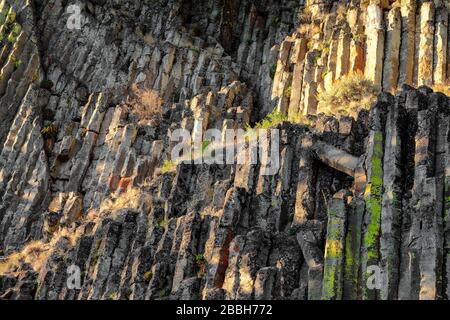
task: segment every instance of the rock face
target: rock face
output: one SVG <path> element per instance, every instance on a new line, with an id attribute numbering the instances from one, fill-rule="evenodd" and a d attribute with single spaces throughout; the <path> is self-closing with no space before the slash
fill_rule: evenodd
<path id="1" fill-rule="evenodd" d="M 280 47 L 271 99 L 278 102 L 278 108 L 285 113 L 284 104 L 289 105 L 289 112 L 296 114 L 308 114 L 317 112 L 317 94 L 333 85 L 333 82 L 348 73 L 361 73 L 371 80 L 383 90 L 391 92 L 405 84 L 417 86 L 445 82 L 449 72 L 449 53 L 448 1 L 421 1 L 417 0 L 377 1 L 328 1 L 329 5 L 324 7 L 325 1 L 320 1 L 321 9 L 317 9 L 318 5 L 311 2 L 302 12 L 300 21 L 307 21 L 306 28 L 300 28 L 284 39 Z M 280 87 L 287 88 L 293 93 L 288 100 Z M 266 102 L 265 108 L 269 108 L 270 102 Z M 307 50 L 302 49 L 305 42 Z"/>
<path id="2" fill-rule="evenodd" d="M 178 0 L 140 1 L 77 1 L 1 0 L 0 13 L 0 298 L 7 299 L 450 299 L 450 98 L 425 86 L 415 89 L 409 85 L 429 85 L 445 82 L 450 76 L 449 1 L 252 1 L 242 0 L 200 1 Z M 277 124 L 279 166 L 268 176 L 261 163 L 264 152 L 257 155 L 258 160 L 223 164 L 199 163 L 196 159 L 177 164 L 170 162 L 175 129 L 185 129 L 203 142 L 206 129 L 218 129 L 224 141 L 227 129 L 243 130 L 273 110 L 302 120 L 301 124 L 284 121 Z M 353 72 L 361 72 L 385 91 L 399 90 L 395 95 L 384 91 L 370 110 L 361 110 L 356 118 L 317 114 L 317 93 L 333 85 L 334 80 Z M 143 88 L 146 109 L 136 112 L 136 87 Z"/>

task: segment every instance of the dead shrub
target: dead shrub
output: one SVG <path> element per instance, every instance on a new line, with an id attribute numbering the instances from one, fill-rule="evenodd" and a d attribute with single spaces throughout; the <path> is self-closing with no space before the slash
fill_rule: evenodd
<path id="1" fill-rule="evenodd" d="M 163 106 L 164 102 L 158 93 L 158 92 L 152 89 L 143 89 L 134 84 L 131 88 L 131 93 L 125 105 L 125 107 L 130 114 L 137 118 L 138 123 L 153 122 L 157 125 L 161 122 L 163 114 Z"/>
<path id="2" fill-rule="evenodd" d="M 16 275 L 21 272 L 21 267 L 26 263 L 30 265 L 33 269 L 35 271 L 39 273 L 42 268 L 45 264 L 48 258 L 56 246 L 56 243 L 62 238 L 66 238 L 70 243 L 70 245 L 75 245 L 77 238 L 81 235 L 79 231 L 75 232 L 66 228 L 62 228 L 54 234 L 49 242 L 44 242 L 40 240 L 32 241 L 26 244 L 21 251 L 16 252 L 6 257 L 0 258 L 0 276 L 9 274 Z"/>
<path id="3" fill-rule="evenodd" d="M 11 255 L 0 260 L 0 275 L 11 274 L 15 274 L 16 272 L 20 272 L 21 267 L 24 263 L 28 263 L 35 271 L 39 272 L 42 267 L 45 263 L 50 253 L 50 246 L 39 241 L 32 241 L 24 247 L 22 251 L 11 254 Z"/>
<path id="4" fill-rule="evenodd" d="M 332 88 L 323 91 L 318 94 L 319 112 L 323 112 L 327 114 L 339 114 L 343 115 L 356 116 L 360 109 L 369 109 L 376 99 L 380 91 L 379 87 L 359 73 L 352 73 L 341 78 L 335 81 Z"/>
<path id="5" fill-rule="evenodd" d="M 298 23 L 301 25 L 307 25 L 311 23 L 312 21 L 312 14 L 308 7 L 304 7 L 303 9 L 298 12 Z"/>
<path id="6" fill-rule="evenodd" d="M 130 188 L 125 191 L 127 192 L 113 194 L 108 198 L 103 201 L 100 207 L 100 213 L 107 213 L 121 209 L 137 209 L 141 202 L 141 197 L 146 195 L 140 191 L 142 190 L 138 188 Z"/>

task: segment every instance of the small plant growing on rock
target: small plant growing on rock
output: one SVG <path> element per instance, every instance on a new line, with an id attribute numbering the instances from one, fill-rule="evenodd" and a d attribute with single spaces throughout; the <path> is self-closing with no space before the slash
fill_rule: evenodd
<path id="1" fill-rule="evenodd" d="M 284 94 L 286 98 L 290 99 L 292 92 L 292 85 L 290 85 L 285 89 Z"/>
<path id="2" fill-rule="evenodd" d="M 23 62 L 19 59 L 13 54 L 10 57 L 11 61 L 13 62 L 17 69 L 22 63 Z"/>
<path id="3" fill-rule="evenodd" d="M 137 118 L 139 122 L 153 121 L 157 125 L 161 122 L 163 114 L 163 100 L 155 90 L 149 89 L 140 89 L 137 85 L 133 85 L 131 89 L 132 93 L 131 93 L 125 106 L 128 111 Z"/>
<path id="4" fill-rule="evenodd" d="M 54 233 L 49 241 L 47 242 L 40 240 L 31 241 L 24 246 L 21 251 L 15 252 L 5 257 L 0 257 L 0 278 L 4 275 L 17 275 L 24 263 L 29 264 L 32 268 L 32 269 L 38 273 L 44 267 L 47 260 L 55 248 L 56 244 L 63 238 L 69 241 L 70 245 L 74 245 L 81 233 L 77 232 L 69 231 L 66 227 Z"/>
<path id="5" fill-rule="evenodd" d="M 170 160 L 165 160 L 163 163 L 162 168 L 161 166 L 160 172 L 163 174 L 172 172 L 176 171 L 176 163 L 174 161 Z"/>
<path id="6" fill-rule="evenodd" d="M 168 220 L 164 217 L 162 217 L 158 222 L 158 227 L 163 228 L 165 228 L 168 224 Z"/>
<path id="7" fill-rule="evenodd" d="M 22 29 L 21 25 L 17 23 L 14 23 L 13 27 L 8 37 L 8 41 L 11 43 L 15 43 L 17 39 L 17 38 L 20 34 Z"/>
<path id="8" fill-rule="evenodd" d="M 260 121 L 256 123 L 253 129 L 268 129 L 274 127 L 283 122 L 288 121 L 288 117 L 277 110 L 275 108 L 273 111 L 268 114 L 265 118 Z M 251 129 L 248 125 L 246 129 Z"/>
<path id="9" fill-rule="evenodd" d="M 319 112 L 323 112 L 329 114 L 347 114 L 355 116 L 362 109 L 369 109 L 376 99 L 380 91 L 379 87 L 359 73 L 350 74 L 339 79 L 335 82 L 332 88 L 323 91 L 318 94 Z"/>
<path id="10" fill-rule="evenodd" d="M 201 146 L 201 151 L 202 155 L 203 155 L 206 149 L 211 143 L 211 141 L 210 141 L 204 140 L 206 141 L 202 141 Z"/>
<path id="11" fill-rule="evenodd" d="M 148 283 L 150 282 L 153 276 L 153 275 L 152 271 L 148 270 L 150 271 L 145 272 L 143 277 L 144 277 L 145 282 Z"/>
<path id="12" fill-rule="evenodd" d="M 41 134 L 43 135 L 44 139 L 47 139 L 54 138 L 57 132 L 57 130 L 53 124 L 51 124 L 46 126 L 41 129 Z"/>
<path id="13" fill-rule="evenodd" d="M 118 293 L 116 292 L 112 293 L 111 292 L 109 299 L 112 300 L 117 300 L 118 298 Z"/>
<path id="14" fill-rule="evenodd" d="M 13 23 L 16 19 L 16 13 L 11 7 L 6 17 L 6 23 L 11 24 L 9 23 Z"/>
<path id="15" fill-rule="evenodd" d="M 202 254 L 197 254 L 195 258 L 197 264 L 200 263 L 204 263 L 205 261 L 204 255 Z"/>
<path id="16" fill-rule="evenodd" d="M 14 23 L 13 27 L 11 32 L 16 36 L 17 36 L 21 33 L 22 29 L 22 26 L 18 23 Z"/>
<path id="17" fill-rule="evenodd" d="M 304 115 L 298 110 L 289 110 L 288 119 L 288 121 L 292 123 L 296 123 L 308 126 L 314 126 L 315 122 L 311 115 Z"/>
<path id="18" fill-rule="evenodd" d="M 306 7 L 302 9 L 304 10 L 300 10 L 298 16 L 298 22 L 301 24 L 309 25 L 312 21 L 312 15 L 308 7 Z"/>
<path id="19" fill-rule="evenodd" d="M 26 245 L 22 251 L 14 253 L 7 257 L 0 259 L 0 275 L 3 275 L 16 272 L 20 269 L 20 266 L 24 263 L 30 263 L 34 270 L 40 270 L 44 264 L 49 254 L 49 248 L 40 241 L 32 241 Z"/>
<path id="20" fill-rule="evenodd" d="M 12 33 L 10 33 L 7 38 L 7 40 L 11 43 L 15 43 L 16 39 Z M 4 37 L 2 34 L 2 39 L 3 41 L 3 37 Z"/>
<path id="21" fill-rule="evenodd" d="M 276 208 L 278 204 L 278 201 L 276 199 L 272 199 L 271 204 L 271 208 Z"/>
<path id="22" fill-rule="evenodd" d="M 23 62 L 19 59 L 17 60 L 15 60 L 14 63 L 16 68 L 18 68 L 22 63 Z"/>
<path id="23" fill-rule="evenodd" d="M 271 65 L 270 70 L 270 75 L 271 79 L 275 79 L 274 78 L 276 72 L 277 66 L 277 64 L 275 63 Z"/>
<path id="24" fill-rule="evenodd" d="M 189 50 L 197 54 L 200 54 L 200 50 L 196 47 L 190 47 Z"/>
<path id="25" fill-rule="evenodd" d="M 314 61 L 313 59 L 314 64 L 318 64 L 318 63 L 322 56 L 322 51 L 318 50 L 317 49 L 316 54 L 314 57 Z"/>
<path id="26" fill-rule="evenodd" d="M 201 278 L 205 275 L 206 271 L 206 259 L 205 259 L 203 254 L 197 254 L 195 257 L 195 262 L 198 268 L 198 272 L 197 275 L 200 279 Z"/>

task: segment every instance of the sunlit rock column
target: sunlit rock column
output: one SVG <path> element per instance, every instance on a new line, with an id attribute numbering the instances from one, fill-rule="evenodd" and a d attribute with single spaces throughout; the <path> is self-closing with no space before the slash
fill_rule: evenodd
<path id="1" fill-rule="evenodd" d="M 384 51 L 384 37 L 383 14 L 380 6 L 372 4 L 367 7 L 367 18 L 366 25 L 367 23 L 366 34 L 367 38 L 366 45 L 367 43 L 366 51 L 367 53 L 365 69 L 365 76 L 376 84 L 381 86 L 382 76 L 382 71 Z"/>
<path id="2" fill-rule="evenodd" d="M 277 66 L 276 72 L 274 76 L 272 92 L 271 98 L 273 103 L 276 105 L 276 109 L 283 114 L 287 114 L 287 109 L 289 105 L 289 98 L 286 93 L 288 87 L 291 82 L 292 78 L 292 74 L 290 71 L 290 62 L 289 58 L 291 53 L 291 49 L 293 46 L 293 42 L 289 39 L 284 41 L 281 45 Z"/>
<path id="3" fill-rule="evenodd" d="M 350 72 L 364 72 L 364 60 L 365 56 L 364 47 L 364 37 L 363 24 L 361 20 L 361 9 L 357 7 L 353 8 L 350 8 L 347 14 L 347 20 L 351 30 L 352 35 L 350 42 L 350 59 L 349 68 Z"/>
<path id="4" fill-rule="evenodd" d="M 420 36 L 418 56 L 418 72 L 417 85 L 431 85 L 433 80 L 433 52 L 434 30 L 434 6 L 433 2 L 424 2 L 420 9 Z"/>
<path id="5" fill-rule="evenodd" d="M 307 40 L 304 38 L 300 38 L 295 41 L 293 53 L 291 59 L 293 60 L 294 66 L 292 80 L 292 84 L 290 96 L 290 100 L 288 114 L 291 117 L 295 118 L 299 114 L 300 110 L 301 97 L 303 80 L 304 61 L 306 53 L 307 47 L 306 49 Z"/>
<path id="6" fill-rule="evenodd" d="M 437 8 L 436 13 L 436 19 L 435 38 L 434 43 L 435 47 L 434 54 L 434 83 L 443 83 L 450 74 L 447 75 L 447 58 L 448 36 L 449 38 L 448 29 L 448 19 L 449 13 L 447 7 L 442 3 L 440 7 Z"/>
<path id="7" fill-rule="evenodd" d="M 387 18 L 387 28 L 386 43 L 384 64 L 383 75 L 383 90 L 390 91 L 396 88 L 399 74 L 399 55 L 401 35 L 401 16 L 399 8 L 394 8 L 389 11 Z"/>
<path id="8" fill-rule="evenodd" d="M 413 84 L 413 78 L 414 72 L 413 72 L 415 45 L 415 23 L 416 17 L 415 13 L 416 7 L 416 0 L 401 0 L 401 35 L 400 58 L 399 80 L 398 81 L 399 85 L 402 84 Z"/>
<path id="9" fill-rule="evenodd" d="M 330 43 L 329 46 L 329 52 L 327 64 L 326 68 L 327 72 L 324 76 L 324 86 L 326 90 L 332 89 L 334 81 L 336 77 L 336 64 L 338 48 L 339 38 L 339 30 L 333 30 Z"/>
<path id="10" fill-rule="evenodd" d="M 294 214 L 292 225 L 299 225 L 309 219 L 313 218 L 314 210 L 314 198 L 315 190 L 313 181 L 314 171 L 314 159 L 312 151 L 312 138 L 308 135 L 299 138 L 297 148 L 299 155 L 298 174 Z"/>
<path id="11" fill-rule="evenodd" d="M 349 69 L 350 45 L 350 41 L 351 37 L 350 32 L 351 32 L 348 24 L 345 24 L 341 30 L 339 36 L 339 41 L 337 50 L 336 73 L 336 78 L 340 78 L 348 73 Z"/>
<path id="12" fill-rule="evenodd" d="M 312 114 L 316 113 L 318 101 L 317 100 L 317 84 L 314 80 L 315 76 L 316 65 L 320 52 L 317 50 L 312 50 L 306 54 L 305 63 L 302 98 L 303 103 L 303 107 L 301 111 L 302 115 Z"/>

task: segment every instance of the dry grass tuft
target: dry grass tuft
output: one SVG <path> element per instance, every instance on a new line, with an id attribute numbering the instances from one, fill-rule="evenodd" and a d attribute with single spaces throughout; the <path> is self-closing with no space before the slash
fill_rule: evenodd
<path id="1" fill-rule="evenodd" d="M 323 91 L 318 94 L 319 112 L 336 115 L 336 114 L 356 116 L 360 109 L 369 109 L 375 101 L 380 91 L 379 87 L 359 73 L 355 73 L 344 76 L 336 81 L 331 89 Z"/>
<path id="2" fill-rule="evenodd" d="M 46 262 L 55 247 L 55 244 L 63 237 L 69 240 L 70 244 L 74 245 L 79 234 L 64 228 L 55 233 L 49 242 L 37 241 L 31 241 L 23 247 L 22 251 L 14 253 L 4 258 L 0 259 L 0 275 L 13 274 L 19 274 L 21 270 L 21 266 L 25 263 L 31 265 L 34 271 L 39 272 Z"/>
<path id="3" fill-rule="evenodd" d="M 40 241 L 32 241 L 25 246 L 21 252 L 14 253 L 7 257 L 0 260 L 0 275 L 11 274 L 15 274 L 20 272 L 21 266 L 25 263 L 30 264 L 35 271 L 39 272 L 42 267 L 45 263 L 51 251 L 50 248 L 50 244 L 45 244 Z"/>
<path id="4" fill-rule="evenodd" d="M 129 188 L 126 192 L 112 195 L 107 199 L 102 202 L 100 210 L 101 213 L 99 217 L 105 213 L 109 213 L 108 214 L 112 211 L 120 209 L 138 209 L 140 202 L 141 196 L 145 196 L 139 188 Z M 92 220 L 96 222 L 97 218 L 93 216 Z"/>
<path id="5" fill-rule="evenodd" d="M 162 119 L 163 113 L 163 106 L 164 102 L 162 98 L 159 96 L 158 92 L 152 89 L 143 89 L 139 88 L 135 83 L 131 88 L 131 93 L 125 105 L 124 106 L 129 113 L 136 117 L 139 123 L 146 122 L 155 122 L 156 125 L 160 123 Z"/>
<path id="6" fill-rule="evenodd" d="M 306 6 L 300 10 L 299 11 L 297 15 L 297 19 L 299 23 L 303 23 L 306 24 L 311 23 L 311 10 L 309 9 L 310 8 Z"/>
<path id="7" fill-rule="evenodd" d="M 173 172 L 175 172 L 177 167 L 177 163 L 171 160 L 165 160 L 162 165 L 160 169 L 160 172 L 163 174 Z"/>

